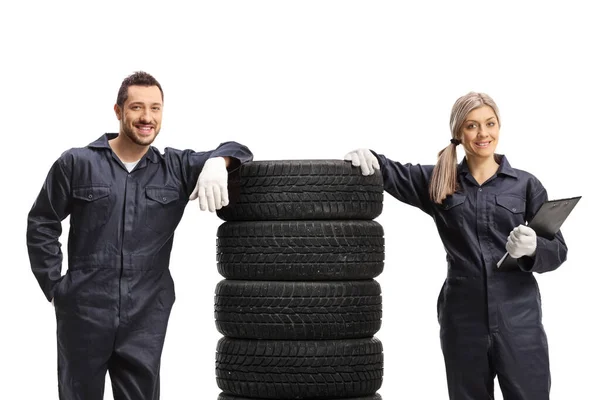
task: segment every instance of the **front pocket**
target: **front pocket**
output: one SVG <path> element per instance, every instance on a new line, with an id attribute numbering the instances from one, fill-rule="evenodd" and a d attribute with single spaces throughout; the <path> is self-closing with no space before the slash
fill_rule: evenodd
<path id="1" fill-rule="evenodd" d="M 463 206 L 466 199 L 465 195 L 456 193 L 446 197 L 441 204 L 437 205 L 439 210 L 437 214 L 436 220 L 439 219 L 438 226 L 442 225 L 443 228 L 453 231 L 462 231 L 463 227 L 464 213 Z"/>
<path id="2" fill-rule="evenodd" d="M 531 295 L 520 299 L 511 299 L 500 304 L 500 308 L 502 311 L 502 318 L 507 329 L 513 331 L 541 326 L 541 307 L 536 293 L 531 293 Z"/>
<path id="3" fill-rule="evenodd" d="M 445 292 L 446 282 L 445 280 L 440 290 L 437 301 L 437 316 L 438 322 L 440 325 L 442 324 L 443 310 L 442 308 L 445 303 Z"/>
<path id="4" fill-rule="evenodd" d="M 62 285 L 66 285 L 67 275 L 65 273 L 55 285 L 53 292 L 53 299 L 56 304 L 56 299 L 61 296 L 62 290 Z"/>
<path id="5" fill-rule="evenodd" d="M 520 214 L 525 212 L 526 203 L 524 199 L 520 197 L 508 195 L 496 195 L 496 204 L 501 207 L 509 211 L 514 214 Z"/>
<path id="6" fill-rule="evenodd" d="M 496 208 L 494 218 L 495 225 L 499 231 L 508 236 L 512 230 L 519 225 L 525 223 L 526 200 L 522 198 L 514 195 L 496 195 Z"/>
<path id="7" fill-rule="evenodd" d="M 109 217 L 111 201 L 110 200 L 110 187 L 105 185 L 95 185 L 89 186 L 74 187 L 72 192 L 73 208 L 71 215 L 71 223 L 75 230 L 79 232 L 91 232 L 105 225 Z"/>
<path id="8" fill-rule="evenodd" d="M 457 194 L 452 194 L 454 195 L 447 196 L 443 201 L 441 205 L 443 209 L 447 211 L 452 209 L 463 204 L 465 201 L 466 197 L 465 195 Z"/>
<path id="9" fill-rule="evenodd" d="M 502 319 L 506 328 L 512 331 L 517 330 L 538 327 L 541 323 L 541 307 L 537 283 L 533 275 L 520 272 L 515 274 L 508 274 L 503 278 L 502 283 L 503 288 L 499 297 L 503 299 L 499 303 Z"/>
<path id="10" fill-rule="evenodd" d="M 165 187 L 146 187 L 145 192 L 146 197 L 145 218 L 145 223 L 148 228 L 158 233 L 170 233 L 176 226 L 181 216 L 178 207 L 180 196 L 180 192 L 178 189 Z"/>
<path id="11" fill-rule="evenodd" d="M 66 273 L 61 277 L 60 281 L 56 284 L 55 289 L 53 295 L 53 300 L 55 308 L 63 309 L 67 306 L 72 305 L 72 300 L 70 300 L 69 295 L 72 281 L 71 270 L 67 269 Z"/>

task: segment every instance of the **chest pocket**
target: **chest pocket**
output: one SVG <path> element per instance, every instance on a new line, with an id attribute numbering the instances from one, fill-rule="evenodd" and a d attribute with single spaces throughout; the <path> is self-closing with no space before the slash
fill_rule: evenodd
<path id="1" fill-rule="evenodd" d="M 102 185 L 75 187 L 72 192 L 73 206 L 71 217 L 71 224 L 76 231 L 81 232 L 91 232 L 100 228 L 105 225 L 109 217 L 111 204 L 110 199 L 110 187 Z"/>
<path id="2" fill-rule="evenodd" d="M 155 232 L 163 234 L 172 232 L 177 225 L 181 217 L 180 202 L 180 194 L 179 189 L 163 187 L 146 187 L 145 192 L 146 201 L 145 214 L 145 222 L 146 226 Z"/>
<path id="3" fill-rule="evenodd" d="M 496 195 L 496 208 L 494 216 L 494 223 L 499 231 L 508 235 L 512 229 L 516 227 L 520 224 L 524 224 L 525 220 L 526 200 L 520 197 L 512 195 Z"/>
<path id="4" fill-rule="evenodd" d="M 438 205 L 439 209 L 438 216 L 444 227 L 451 230 L 459 230 L 463 228 L 464 214 L 464 209 L 463 209 L 466 198 L 466 196 L 462 194 L 456 194 L 448 196 L 443 200 L 442 204 Z"/>

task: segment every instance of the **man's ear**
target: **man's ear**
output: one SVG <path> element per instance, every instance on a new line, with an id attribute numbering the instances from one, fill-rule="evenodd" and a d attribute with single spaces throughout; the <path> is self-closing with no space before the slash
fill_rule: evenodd
<path id="1" fill-rule="evenodd" d="M 116 104 L 114 105 L 114 109 L 117 119 L 120 120 L 122 119 L 122 111 L 120 107 Z"/>

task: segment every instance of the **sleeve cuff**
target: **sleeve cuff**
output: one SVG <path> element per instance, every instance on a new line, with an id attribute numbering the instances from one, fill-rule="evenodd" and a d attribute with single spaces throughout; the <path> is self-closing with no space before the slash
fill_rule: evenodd
<path id="1" fill-rule="evenodd" d="M 517 264 L 520 269 L 525 272 L 532 272 L 534 268 L 535 264 L 535 260 L 536 256 L 535 255 L 532 257 L 526 256 L 520 257 L 522 258 L 517 259 Z"/>

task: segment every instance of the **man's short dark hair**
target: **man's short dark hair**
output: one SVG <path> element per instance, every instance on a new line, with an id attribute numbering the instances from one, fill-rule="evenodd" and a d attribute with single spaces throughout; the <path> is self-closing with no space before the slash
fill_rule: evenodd
<path id="1" fill-rule="evenodd" d="M 121 108 L 123 108 L 124 104 L 127 99 L 128 95 L 128 88 L 131 86 L 144 86 L 148 87 L 153 86 L 157 86 L 160 90 L 162 99 L 164 100 L 164 96 L 162 88 L 158 81 L 151 75 L 147 73 L 142 71 L 138 71 L 129 76 L 124 79 L 118 92 L 117 100 L 116 104 Z"/>

